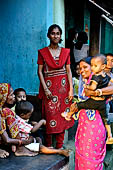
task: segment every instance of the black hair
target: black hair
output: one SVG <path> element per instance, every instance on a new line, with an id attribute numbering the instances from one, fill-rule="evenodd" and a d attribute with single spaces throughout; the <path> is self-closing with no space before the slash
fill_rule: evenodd
<path id="1" fill-rule="evenodd" d="M 94 57 L 90 56 L 88 57 L 84 57 L 86 58 L 81 59 L 79 63 L 82 61 L 83 61 L 88 64 L 91 65 L 91 59 Z"/>
<path id="2" fill-rule="evenodd" d="M 20 92 L 22 91 L 25 92 L 26 95 L 26 93 L 25 89 L 21 88 L 18 88 L 14 90 L 14 94 L 15 96 Z"/>
<path id="3" fill-rule="evenodd" d="M 26 101 L 20 101 L 18 102 L 17 103 L 15 109 L 16 114 L 19 116 L 22 114 L 26 114 L 25 115 L 30 112 L 33 111 L 31 110 L 35 108 L 33 106 L 30 102 Z"/>
<path id="4" fill-rule="evenodd" d="M 78 33 L 77 39 L 78 41 L 82 41 L 83 43 L 87 43 L 88 37 L 86 32 L 84 31 L 82 31 Z"/>
<path id="5" fill-rule="evenodd" d="M 53 29 L 58 28 L 60 32 L 61 36 L 62 34 L 62 30 L 60 26 L 56 24 L 51 25 L 48 29 L 48 33 L 47 34 L 48 38 L 49 36 L 53 30 Z M 62 42 L 62 38 L 59 42 L 60 44 Z"/>
<path id="6" fill-rule="evenodd" d="M 87 44 L 88 38 L 87 33 L 84 31 L 80 31 L 82 32 L 78 32 L 77 41 L 75 45 L 75 48 L 79 50 L 81 50 L 81 49 L 83 45 L 83 44 Z"/>
<path id="7" fill-rule="evenodd" d="M 113 58 L 113 53 L 109 53 L 105 54 L 106 58 L 108 56 L 112 56 Z"/>

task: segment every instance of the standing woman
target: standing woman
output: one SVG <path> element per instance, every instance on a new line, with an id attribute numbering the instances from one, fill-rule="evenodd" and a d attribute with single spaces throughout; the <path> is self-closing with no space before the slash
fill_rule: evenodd
<path id="1" fill-rule="evenodd" d="M 106 136 L 106 130 L 99 112 L 100 111 L 87 109 L 81 109 L 79 113 L 79 119 L 78 126 L 75 139 L 75 146 L 76 150 L 75 157 L 75 170 L 103 170 L 103 162 L 105 157 L 106 151 L 106 140 L 105 142 Z M 83 94 L 84 87 L 84 83 L 87 83 L 91 78 L 91 68 L 90 64 L 91 60 L 91 57 L 88 57 L 81 60 L 79 66 L 80 64 L 80 72 L 82 79 L 79 80 L 79 98 L 82 100 L 86 100 L 86 96 L 82 96 Z M 93 115 L 91 114 L 95 113 L 95 118 L 92 120 L 89 119 L 89 115 Z M 91 94 L 90 92 L 90 94 L 89 97 Z"/>
<path id="2" fill-rule="evenodd" d="M 50 42 L 49 46 L 39 50 L 38 53 L 38 72 L 40 80 L 39 98 L 43 99 L 42 100 L 42 114 L 44 118 L 45 118 L 47 122 L 46 127 L 46 145 L 49 147 L 53 146 L 52 145 L 52 135 L 54 135 L 56 139 L 56 148 L 62 148 L 64 138 L 65 130 L 73 126 L 74 122 L 73 120 L 69 122 L 67 122 L 63 117 L 62 119 L 61 114 L 65 109 L 65 111 L 69 111 L 70 104 L 72 103 L 73 93 L 72 76 L 70 68 L 70 50 L 65 48 L 59 47 L 59 43 L 61 43 L 62 39 L 61 41 L 62 30 L 59 26 L 59 25 L 54 24 L 49 27 L 47 35 L 48 39 L 49 38 Z"/>

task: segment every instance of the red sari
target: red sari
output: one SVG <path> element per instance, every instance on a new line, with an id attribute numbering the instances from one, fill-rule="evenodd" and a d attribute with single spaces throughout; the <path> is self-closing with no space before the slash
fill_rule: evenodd
<path id="1" fill-rule="evenodd" d="M 16 137 L 19 133 L 19 131 L 17 123 L 15 118 L 15 114 L 14 111 L 13 113 L 11 109 L 7 108 L 3 108 L 4 105 L 6 101 L 9 94 L 10 86 L 9 84 L 5 83 L 0 83 L 0 135 L 4 133 L 5 130 L 6 132 L 6 124 L 8 127 L 10 135 L 12 138 L 16 138 Z"/>
<path id="2" fill-rule="evenodd" d="M 59 58 L 59 60 L 54 60 L 47 46 L 44 48 L 38 51 L 38 61 L 37 63 L 44 66 L 44 79 L 48 88 L 51 91 L 53 98 L 48 100 L 44 92 L 41 83 L 40 85 L 39 94 L 39 98 L 43 99 L 42 100 L 42 113 L 45 118 L 47 122 L 46 127 L 46 133 L 49 134 L 60 133 L 64 132 L 64 130 L 69 128 L 73 126 L 74 122 L 74 120 L 68 121 L 70 122 L 66 121 L 62 116 L 61 118 L 61 113 L 65 111 L 69 111 L 69 108 L 72 102 L 71 100 L 69 103 L 68 97 L 69 89 L 69 85 L 68 78 L 65 66 L 70 64 L 70 50 L 65 48 L 61 48 L 61 52 Z"/>

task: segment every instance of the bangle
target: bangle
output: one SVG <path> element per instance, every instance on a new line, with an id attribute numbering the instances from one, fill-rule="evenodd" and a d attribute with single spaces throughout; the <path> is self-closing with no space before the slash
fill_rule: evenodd
<path id="1" fill-rule="evenodd" d="M 96 92 L 97 92 L 98 96 L 102 96 L 102 90 L 101 89 L 97 89 Z M 100 94 L 98 94 L 98 93 L 99 93 Z"/>
<path id="2" fill-rule="evenodd" d="M 23 145 L 22 144 L 22 140 L 19 140 L 19 146 Z"/>
<path id="3" fill-rule="evenodd" d="M 44 91 L 48 91 L 48 88 L 45 88 Z"/>

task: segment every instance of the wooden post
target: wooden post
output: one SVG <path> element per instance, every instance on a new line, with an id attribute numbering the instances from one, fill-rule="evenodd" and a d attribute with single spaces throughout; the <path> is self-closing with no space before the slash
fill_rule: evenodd
<path id="1" fill-rule="evenodd" d="M 90 14 L 90 45 L 89 54 L 92 56 L 97 55 L 95 54 L 99 53 L 100 49 L 100 44 L 99 46 L 100 42 L 99 44 L 100 40 L 99 41 L 100 37 L 100 16 L 99 12 L 95 9 L 92 8 Z"/>

